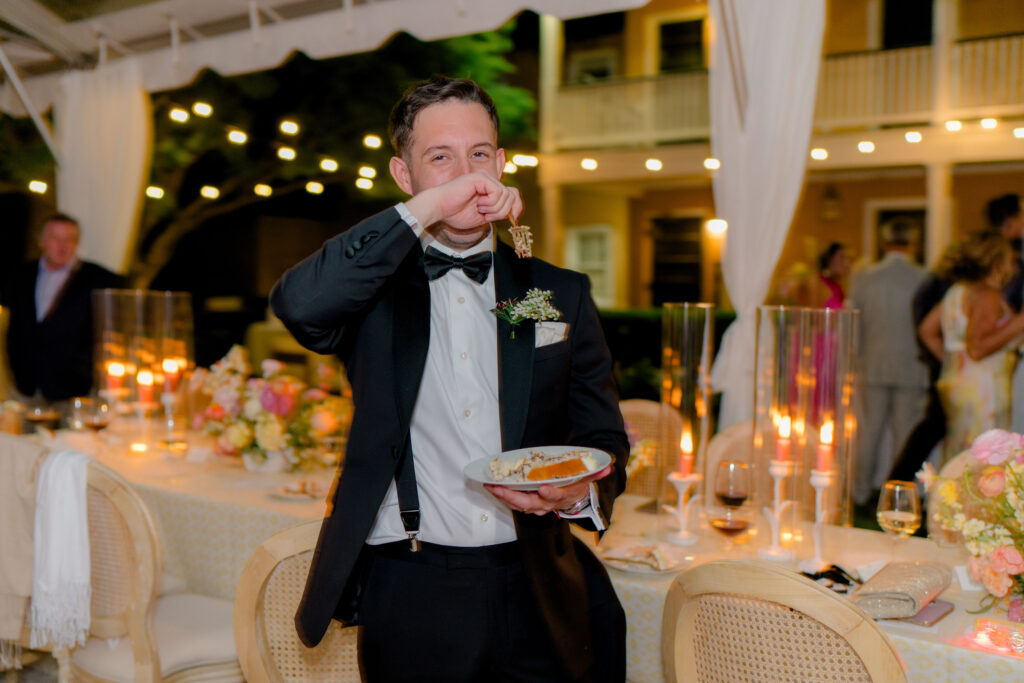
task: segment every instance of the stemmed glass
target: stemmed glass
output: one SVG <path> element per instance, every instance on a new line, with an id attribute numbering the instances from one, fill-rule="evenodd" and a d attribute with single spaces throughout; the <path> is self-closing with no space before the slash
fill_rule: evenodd
<path id="1" fill-rule="evenodd" d="M 735 543 L 735 538 L 746 530 L 750 523 L 746 516 L 738 513 L 750 494 L 751 488 L 750 466 L 746 463 L 737 461 L 727 460 L 719 463 L 716 471 L 714 489 L 716 498 L 725 508 L 725 515 L 711 518 L 710 525 Z"/>
<path id="2" fill-rule="evenodd" d="M 104 398 L 81 397 L 73 399 L 71 416 L 73 425 L 79 428 L 86 428 L 92 430 L 99 437 L 99 433 L 110 425 L 112 414 L 108 403 Z"/>
<path id="3" fill-rule="evenodd" d="M 880 494 L 876 515 L 877 521 L 882 530 L 893 538 L 893 550 L 899 541 L 903 540 L 914 534 L 921 525 L 921 507 L 917 484 L 907 481 L 890 480 L 885 483 Z"/>

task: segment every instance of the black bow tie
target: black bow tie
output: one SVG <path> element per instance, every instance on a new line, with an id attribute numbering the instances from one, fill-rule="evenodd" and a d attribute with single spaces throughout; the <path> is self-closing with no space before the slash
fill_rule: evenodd
<path id="1" fill-rule="evenodd" d="M 461 268 L 466 275 L 482 285 L 487 278 L 492 262 L 492 253 L 488 251 L 464 258 L 450 256 L 429 246 L 424 252 L 424 270 L 429 280 L 437 279 L 453 268 Z"/>

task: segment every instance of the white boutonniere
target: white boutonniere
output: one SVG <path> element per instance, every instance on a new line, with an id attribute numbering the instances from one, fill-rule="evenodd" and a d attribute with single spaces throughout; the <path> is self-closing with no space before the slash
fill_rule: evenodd
<path id="1" fill-rule="evenodd" d="M 510 324 L 512 328 L 510 338 L 515 338 L 516 327 L 525 320 L 533 320 L 538 322 L 558 320 L 561 316 L 561 312 L 552 305 L 553 292 L 534 288 L 527 291 L 527 295 L 523 300 L 511 299 L 499 303 L 491 311 L 500 319 L 504 320 Z"/>

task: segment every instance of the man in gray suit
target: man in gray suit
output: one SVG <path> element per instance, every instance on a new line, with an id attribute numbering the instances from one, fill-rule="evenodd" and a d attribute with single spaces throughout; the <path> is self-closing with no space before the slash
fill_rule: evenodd
<path id="1" fill-rule="evenodd" d="M 860 310 L 858 349 L 861 415 L 859 422 L 859 446 L 854 477 L 854 500 L 859 506 L 871 502 L 875 472 L 889 473 L 892 453 L 899 451 L 910 432 L 922 416 L 929 381 L 928 368 L 920 361 L 912 312 L 912 298 L 928 271 L 910 261 L 912 226 L 906 221 L 897 219 L 882 227 L 884 258 L 853 277 L 848 301 L 851 307 Z M 893 436 L 893 449 L 880 461 L 882 438 L 888 426 Z"/>

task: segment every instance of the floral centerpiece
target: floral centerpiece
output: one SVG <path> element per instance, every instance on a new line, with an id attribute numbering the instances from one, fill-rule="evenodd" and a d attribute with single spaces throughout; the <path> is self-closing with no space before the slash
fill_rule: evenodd
<path id="1" fill-rule="evenodd" d="M 981 434 L 971 445 L 971 463 L 959 477 L 947 479 L 939 478 L 928 464 L 918 476 L 934 494 L 930 520 L 942 528 L 959 534 L 965 547 L 971 554 L 967 569 L 973 579 L 982 583 L 990 595 L 982 605 L 987 609 L 1003 598 L 1010 597 L 1009 619 L 1024 622 L 1024 499 L 1024 435 L 993 429 Z"/>
<path id="2" fill-rule="evenodd" d="M 331 464 L 331 448 L 347 430 L 350 408 L 348 399 L 327 392 L 333 377 L 329 369 L 318 369 L 317 379 L 321 386 L 311 388 L 297 378 L 284 374 L 285 365 L 273 359 L 261 362 L 261 376 L 253 378 L 246 348 L 236 345 L 202 376 L 201 392 L 210 399 L 205 409 L 194 417 L 194 426 L 216 437 L 216 452 L 226 455 L 241 455 L 249 469 L 279 470 L 304 470 Z"/>

